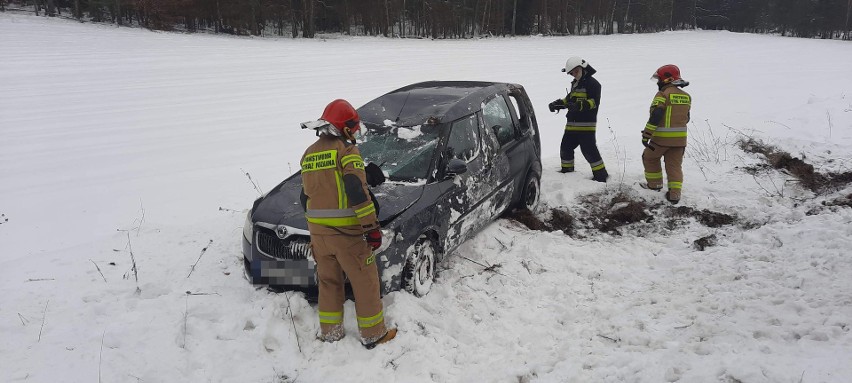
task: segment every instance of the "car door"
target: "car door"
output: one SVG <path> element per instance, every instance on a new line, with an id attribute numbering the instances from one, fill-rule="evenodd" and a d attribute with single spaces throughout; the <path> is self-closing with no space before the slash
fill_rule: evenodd
<path id="1" fill-rule="evenodd" d="M 442 218 L 446 223 L 447 231 L 446 236 L 445 249 L 451 250 L 465 239 L 465 233 L 475 229 L 476 217 L 471 215 L 488 195 L 488 183 L 490 166 L 487 166 L 487 157 L 483 154 L 479 118 L 475 113 L 452 122 L 442 157 L 442 165 L 445 169 L 450 160 L 459 159 L 466 163 L 467 169 L 466 173 L 454 175 L 441 182 L 443 191 L 440 203 L 442 212 Z"/>
<path id="2" fill-rule="evenodd" d="M 499 207 L 496 213 L 500 213 L 509 207 L 516 190 L 520 187 L 523 180 L 517 181 L 525 175 L 520 173 L 526 170 L 526 157 L 527 150 L 522 139 L 523 135 L 519 128 L 519 121 L 514 109 L 507 101 L 506 96 L 501 94 L 489 100 L 483 105 L 482 116 L 486 130 L 495 137 L 496 147 L 492 168 L 494 175 L 493 193 L 491 197 L 494 205 Z"/>

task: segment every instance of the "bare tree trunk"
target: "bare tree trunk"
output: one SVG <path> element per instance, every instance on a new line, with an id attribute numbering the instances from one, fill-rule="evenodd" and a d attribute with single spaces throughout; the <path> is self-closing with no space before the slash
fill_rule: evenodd
<path id="1" fill-rule="evenodd" d="M 260 27 L 258 19 L 259 5 L 255 0 L 249 0 L 251 10 L 249 23 L 251 28 L 251 36 L 260 36 Z"/>
<path id="2" fill-rule="evenodd" d="M 350 11 L 349 2 L 348 0 L 343 0 L 343 7 L 344 8 L 343 15 L 343 29 L 347 35 L 352 35 L 351 28 L 351 20 L 352 16 Z"/>
<path id="3" fill-rule="evenodd" d="M 403 0 L 402 5 L 402 7 L 400 13 L 400 28 L 399 26 L 400 34 L 399 32 L 400 37 L 404 37 L 406 35 L 405 26 L 405 18 L 406 6 L 406 2 L 407 1 Z"/>
<path id="4" fill-rule="evenodd" d="M 602 0 L 598 0 L 598 6 L 595 12 L 594 21 L 595 26 L 595 30 L 594 34 L 599 35 L 600 33 L 600 27 L 602 23 L 601 19 L 602 19 L 601 11 L 602 5 Z"/>
<path id="5" fill-rule="evenodd" d="M 696 30 L 697 30 L 697 15 L 696 10 L 697 12 L 697 0 L 694 0 L 693 9 L 693 29 Z"/>
<path id="6" fill-rule="evenodd" d="M 80 5 L 80 0 L 75 0 L 74 3 L 74 17 L 81 21 L 82 21 L 82 11 Z"/>
<path id="7" fill-rule="evenodd" d="M 389 7 L 388 0 L 384 0 L 385 10 L 385 28 L 383 28 L 383 35 L 384 37 L 388 37 L 388 32 L 391 28 L 390 26 Z"/>
<path id="8" fill-rule="evenodd" d="M 512 36 L 516 36 L 516 26 L 517 6 L 517 0 L 514 0 L 513 10 L 512 19 Z"/>
<path id="9" fill-rule="evenodd" d="M 614 19 L 617 6 L 617 2 L 618 1 L 614 0 L 612 5 L 612 9 L 609 21 L 608 22 L 607 30 L 609 31 L 609 34 L 617 33 L 618 32 L 614 30 Z"/>
<path id="10" fill-rule="evenodd" d="M 306 38 L 312 38 L 315 36 L 314 23 L 314 0 L 304 0 L 303 3 L 304 7 L 303 12 L 303 23 L 302 36 Z"/>
<path id="11" fill-rule="evenodd" d="M 122 11 L 121 4 L 121 0 L 115 0 L 115 4 L 116 22 L 118 26 L 122 26 L 123 24 Z"/>
<path id="12" fill-rule="evenodd" d="M 483 10 L 483 14 L 482 21 L 480 28 L 480 32 L 481 34 L 485 34 L 490 28 L 489 27 L 489 10 L 491 2 L 491 0 L 486 0 L 485 3 Z"/>
<path id="13" fill-rule="evenodd" d="M 216 0 L 216 19 L 214 27 L 217 34 L 221 31 L 223 25 L 220 7 L 220 3 L 219 0 Z"/>
<path id="14" fill-rule="evenodd" d="M 296 12 L 296 9 L 293 2 L 291 2 L 291 28 L 292 38 L 297 38 L 298 36 L 298 20 Z M 221 16 L 220 14 L 220 18 L 221 20 Z M 218 0 L 217 3 L 218 5 Z"/>
<path id="15" fill-rule="evenodd" d="M 674 0 L 671 0 L 670 18 L 669 23 L 669 30 L 674 30 L 673 20 L 674 4 Z"/>
<path id="16" fill-rule="evenodd" d="M 850 14 L 852 10 L 852 0 L 849 0 L 847 6 L 847 11 L 845 25 L 845 35 L 844 39 L 848 40 L 852 40 L 852 36 L 850 36 L 850 28 L 849 26 Z"/>

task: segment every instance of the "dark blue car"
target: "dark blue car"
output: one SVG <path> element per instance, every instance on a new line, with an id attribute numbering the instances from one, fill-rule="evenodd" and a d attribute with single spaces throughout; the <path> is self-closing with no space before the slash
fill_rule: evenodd
<path id="1" fill-rule="evenodd" d="M 516 208 L 536 209 L 539 201 L 541 166 L 539 133 L 533 108 L 523 87 L 518 84 L 462 81 L 444 82 L 433 81 L 414 84 L 395 90 L 377 98 L 358 109 L 365 132 L 358 145 L 364 160 L 380 166 L 387 179 L 384 183 L 371 189 L 377 200 L 384 241 L 376 253 L 383 293 L 403 289 L 419 297 L 428 293 L 434 280 L 436 263 L 509 209 Z M 253 284 L 266 284 L 288 289 L 304 289 L 316 286 L 315 264 L 311 255 L 309 231 L 299 199 L 302 186 L 301 175 L 297 173 L 283 181 L 254 203 L 248 214 L 243 233 L 243 252 L 247 275 Z"/>

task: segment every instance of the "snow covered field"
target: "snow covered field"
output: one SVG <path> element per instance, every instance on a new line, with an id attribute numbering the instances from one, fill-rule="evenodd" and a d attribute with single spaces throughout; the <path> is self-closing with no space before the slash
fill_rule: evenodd
<path id="1" fill-rule="evenodd" d="M 323 40 L 257 39 L 162 33 L 0 13 L 0 381 L 7 382 L 360 382 L 852 382 L 852 208 L 821 206 L 821 202 L 852 193 L 851 187 L 818 197 L 785 180 L 792 177 L 772 171 L 751 176 L 742 169 L 762 161 L 732 144 L 740 131 L 802 157 L 822 172 L 852 171 L 852 50 L 850 43 L 704 31 L 642 35 L 442 41 L 336 37 Z M 549 207 L 573 207 L 585 194 L 624 189 L 650 202 L 663 198 L 636 185 L 642 178 L 640 134 L 655 87 L 648 77 L 658 65 L 678 63 L 694 97 L 690 149 L 706 148 L 686 158 L 683 205 L 737 215 L 751 224 L 709 228 L 696 223 L 673 230 L 573 238 L 560 233 L 534 231 L 502 218 L 452 255 L 431 294 L 421 299 L 397 292 L 384 297 L 389 322 L 401 330 L 394 342 L 368 352 L 358 344 L 352 302 L 346 304 L 348 338 L 333 345 L 316 342 L 316 310 L 299 294 L 272 293 L 251 287 L 243 277 L 239 240 L 246 210 L 258 193 L 244 174 L 248 172 L 264 192 L 297 169 L 300 154 L 314 138 L 297 124 L 318 117 L 328 100 L 344 97 L 357 105 L 406 84 L 428 80 L 477 80 L 517 82 L 525 86 L 535 106 L 544 144 L 543 200 Z M 578 150 L 578 173 L 558 175 L 558 147 L 565 116 L 547 113 L 546 103 L 564 95 L 568 81 L 560 69 L 569 55 L 583 55 L 597 70 L 603 93 L 597 138 L 612 179 L 607 185 L 595 183 Z M 697 252 L 691 242 L 714 233 L 719 245 Z M 501 264 L 497 275 L 462 257 L 484 264 Z M 710 130 L 726 144 L 713 144 Z M 134 279 L 130 242 L 138 273 Z"/>

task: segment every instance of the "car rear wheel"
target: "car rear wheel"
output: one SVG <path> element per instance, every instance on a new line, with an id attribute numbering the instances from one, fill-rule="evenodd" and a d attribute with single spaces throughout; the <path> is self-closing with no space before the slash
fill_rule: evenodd
<path id="1" fill-rule="evenodd" d="M 436 252 L 433 242 L 427 238 L 420 238 L 414 248 L 414 250 L 407 261 L 403 271 L 403 285 L 405 290 L 415 296 L 420 297 L 424 296 L 429 293 L 435 278 Z"/>
<path id="2" fill-rule="evenodd" d="M 525 182 L 522 196 L 518 204 L 518 208 L 524 208 L 536 214 L 540 204 L 540 176 L 532 171 L 530 171 Z"/>

